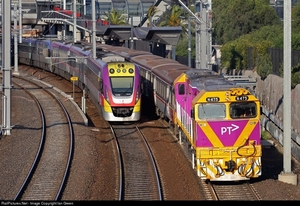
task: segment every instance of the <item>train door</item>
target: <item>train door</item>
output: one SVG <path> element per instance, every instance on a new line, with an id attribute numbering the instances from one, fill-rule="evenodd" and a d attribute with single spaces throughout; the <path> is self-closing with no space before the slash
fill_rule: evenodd
<path id="1" fill-rule="evenodd" d="M 195 96 L 194 93 L 193 88 L 188 85 L 187 84 L 187 89 L 185 102 L 184 106 L 185 110 L 185 127 L 187 131 L 188 132 L 191 139 L 190 141 L 193 142 L 193 119 L 191 115 L 191 112 L 193 108 L 192 101 L 193 100 Z"/>
<path id="2" fill-rule="evenodd" d="M 185 82 L 179 82 L 175 84 L 175 91 L 176 109 L 176 117 L 180 123 L 180 124 L 184 124 L 185 120 L 185 110 L 186 92 L 186 86 L 187 86 Z"/>

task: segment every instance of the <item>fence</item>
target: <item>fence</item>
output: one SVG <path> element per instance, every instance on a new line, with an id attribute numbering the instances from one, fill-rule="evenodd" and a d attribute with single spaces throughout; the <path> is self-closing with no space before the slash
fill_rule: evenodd
<path id="1" fill-rule="evenodd" d="M 273 48 L 269 48 L 268 51 L 271 57 L 271 59 L 273 70 L 273 74 L 279 76 L 280 76 L 280 68 L 284 67 L 283 66 L 283 49 Z M 293 50 L 292 53 L 291 67 L 293 67 L 297 66 L 300 62 L 300 51 L 296 50 Z M 253 48 L 249 48 L 248 51 L 248 68 L 246 69 L 250 70 L 254 69 L 255 65 L 255 64 L 253 61 L 253 56 L 252 54 Z"/>

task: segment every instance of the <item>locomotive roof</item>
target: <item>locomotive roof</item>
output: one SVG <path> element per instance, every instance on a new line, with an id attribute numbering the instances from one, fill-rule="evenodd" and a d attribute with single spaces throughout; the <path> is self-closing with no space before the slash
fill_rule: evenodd
<path id="1" fill-rule="evenodd" d="M 207 69 L 194 69 L 190 70 L 187 70 L 186 73 L 187 76 L 190 81 L 190 85 L 195 88 L 199 90 L 204 90 L 202 89 L 209 90 L 226 90 L 232 88 L 233 83 L 227 80 L 227 79 L 211 70 Z"/>

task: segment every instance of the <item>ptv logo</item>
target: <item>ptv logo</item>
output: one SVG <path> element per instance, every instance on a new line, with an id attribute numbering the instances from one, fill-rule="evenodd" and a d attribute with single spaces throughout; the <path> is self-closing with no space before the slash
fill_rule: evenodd
<path id="1" fill-rule="evenodd" d="M 240 126 L 234 125 L 236 124 L 231 124 L 231 126 L 223 127 L 221 127 L 221 135 L 225 135 L 223 134 L 228 133 L 229 135 L 234 131 L 240 128 L 238 127 Z"/>

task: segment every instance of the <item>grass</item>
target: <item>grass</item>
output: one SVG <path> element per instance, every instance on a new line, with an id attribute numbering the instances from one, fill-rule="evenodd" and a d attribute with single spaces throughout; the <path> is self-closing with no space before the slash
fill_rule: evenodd
<path id="1" fill-rule="evenodd" d="M 272 136 L 271 135 L 267 130 L 263 130 L 261 133 L 261 139 L 266 140 L 270 140 Z"/>

